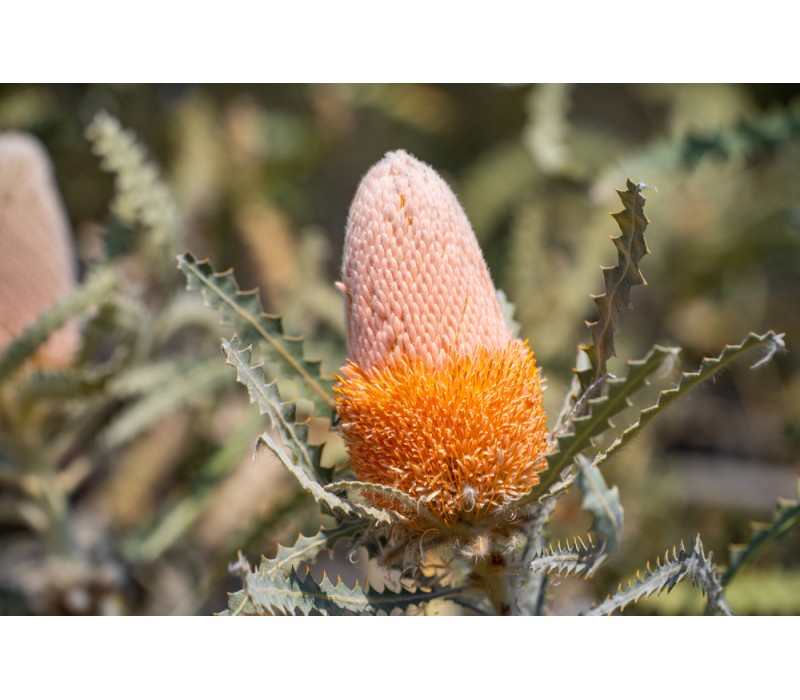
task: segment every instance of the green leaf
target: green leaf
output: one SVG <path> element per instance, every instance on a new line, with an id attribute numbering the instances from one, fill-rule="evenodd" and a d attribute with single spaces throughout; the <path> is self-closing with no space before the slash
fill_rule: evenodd
<path id="1" fill-rule="evenodd" d="M 616 355 L 613 336 L 620 330 L 619 315 L 621 310 L 632 308 L 630 293 L 633 286 L 647 284 L 638 267 L 642 257 L 649 252 L 644 236 L 644 232 L 649 222 L 644 213 L 645 198 L 641 195 L 642 185 L 635 185 L 628 179 L 626 190 L 617 190 L 623 204 L 623 210 L 612 215 L 619 227 L 621 234 L 611 239 L 618 251 L 618 263 L 612 267 L 603 267 L 605 290 L 603 294 L 591 296 L 597 306 L 599 314 L 598 320 L 586 324 L 592 335 L 593 345 L 582 348 L 588 354 L 592 370 L 578 373 L 584 392 L 606 375 L 608 358 Z"/>
<path id="2" fill-rule="evenodd" d="M 325 575 L 320 583 L 315 582 L 309 571 L 303 580 L 293 567 L 287 575 L 273 560 L 264 558 L 256 571 L 252 571 L 247 561 L 241 558 L 233 568 L 243 572 L 243 589 L 229 597 L 228 614 L 232 616 L 275 613 L 293 615 L 298 612 L 303 615 L 314 613 L 325 615 L 371 615 L 380 612 L 390 613 L 458 592 L 458 589 L 425 591 L 411 591 L 404 589 L 397 593 L 388 590 L 379 594 L 367 586 L 363 588 L 357 584 L 351 589 L 340 580 L 333 582 Z"/>
<path id="3" fill-rule="evenodd" d="M 617 610 L 622 611 L 627 605 L 661 592 L 666 589 L 669 593 L 677 583 L 687 577 L 706 594 L 707 610 L 719 614 L 730 615 L 731 611 L 723 596 L 722 586 L 715 567 L 711 560 L 711 555 L 705 556 L 702 543 L 698 534 L 693 550 L 687 551 L 682 541 L 679 547 L 673 548 L 671 559 L 669 551 L 665 554 L 665 560 L 663 564 L 657 559 L 656 568 L 652 569 L 648 563 L 644 574 L 637 572 L 636 579 L 629 581 L 625 588 L 620 582 L 618 591 L 603 602 L 587 611 L 586 615 L 608 615 Z"/>
<path id="4" fill-rule="evenodd" d="M 0 359 L 0 383 L 7 378 L 33 356 L 39 346 L 48 339 L 51 333 L 93 305 L 101 301 L 110 294 L 115 285 L 114 271 L 108 268 L 99 268 L 93 272 L 81 286 L 71 295 L 52 309 L 43 314 L 6 348 Z"/>
<path id="5" fill-rule="evenodd" d="M 753 369 L 767 362 L 779 349 L 784 349 L 783 335 L 770 331 L 762 335 L 751 333 L 740 345 L 727 345 L 717 358 L 704 358 L 698 370 L 692 373 L 682 373 L 676 387 L 661 392 L 656 403 L 642 411 L 638 420 L 624 431 L 607 449 L 594 460 L 595 466 L 599 466 L 620 449 L 629 443 L 656 415 L 700 384 L 751 350 L 760 347 L 767 347 L 767 352 L 763 358 L 753 365 Z"/>
<path id="6" fill-rule="evenodd" d="M 800 569 L 788 570 L 782 567 L 771 569 L 746 569 L 736 576 L 735 582 L 725 588 L 725 598 L 737 615 L 772 615 L 795 616 L 800 615 Z M 703 613 L 705 602 L 702 595 L 694 587 L 678 585 L 668 596 L 653 597 L 641 603 L 641 613 L 646 614 L 654 613 L 661 615 L 698 615 Z"/>
<path id="7" fill-rule="evenodd" d="M 624 520 L 623 509 L 621 505 L 619 491 L 617 485 L 609 489 L 600 470 L 585 458 L 580 455 L 578 459 L 579 471 L 577 477 L 577 485 L 584 495 L 581 507 L 594 515 L 594 520 L 592 528 L 607 545 L 607 553 L 611 553 L 616 550 L 621 536 Z"/>
<path id="8" fill-rule="evenodd" d="M 786 534 L 789 530 L 800 522 L 800 481 L 798 481 L 798 500 L 792 501 L 782 499 L 778 501 L 772 520 L 768 523 L 752 523 L 751 528 L 751 536 L 749 542 L 745 544 L 729 546 L 729 564 L 722 577 L 722 585 L 726 587 L 741 568 L 755 557 L 770 543 Z"/>
<path id="9" fill-rule="evenodd" d="M 610 419 L 630 406 L 630 397 L 637 391 L 647 385 L 651 376 L 662 368 L 665 363 L 672 363 L 679 349 L 655 346 L 643 359 L 626 362 L 629 369 L 627 376 L 621 379 L 613 378 L 607 384 L 608 390 L 606 395 L 587 401 L 588 413 L 575 417 L 579 410 L 573 411 L 573 415 L 568 417 L 566 425 L 557 436 L 558 449 L 547 456 L 548 468 L 542 475 L 539 483 L 528 494 L 513 502 L 506 507 L 515 508 L 536 501 L 550 489 L 562 476 L 563 471 L 570 467 L 581 452 L 591 446 L 591 439 L 601 434 L 611 426 Z"/>
<path id="10" fill-rule="evenodd" d="M 298 379 L 298 392 L 313 402 L 320 415 L 328 415 L 335 404 L 331 394 L 332 380 L 321 375 L 321 360 L 306 360 L 303 351 L 303 339 L 287 337 L 283 334 L 282 317 L 264 313 L 257 291 L 241 292 L 231 271 L 216 274 L 206 261 L 198 261 L 188 252 L 178 258 L 178 267 L 186 276 L 188 289 L 201 294 L 207 304 L 219 311 L 223 322 L 232 326 L 244 345 L 253 345 L 264 353 L 266 361 L 288 371 L 288 377 Z"/>
<path id="11" fill-rule="evenodd" d="M 237 381 L 247 388 L 251 402 L 257 405 L 262 415 L 267 415 L 280 440 L 265 432 L 259 438 L 259 443 L 267 447 L 298 480 L 302 487 L 319 502 L 341 517 L 360 517 L 367 516 L 381 523 L 391 523 L 403 517 L 389 512 L 351 502 L 327 491 L 319 481 L 321 446 L 308 444 L 308 424 L 296 422 L 296 405 L 292 402 L 282 402 L 275 381 L 266 384 L 262 366 L 251 366 L 251 352 L 249 348 L 241 348 L 239 339 L 235 336 L 229 341 L 223 341 L 223 347 L 227 355 L 227 362 L 237 370 Z"/>

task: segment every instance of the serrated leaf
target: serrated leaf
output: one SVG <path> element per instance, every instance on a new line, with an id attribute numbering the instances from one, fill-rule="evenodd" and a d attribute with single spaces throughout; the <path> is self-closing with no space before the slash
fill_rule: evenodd
<path id="1" fill-rule="evenodd" d="M 237 381 L 247 388 L 251 402 L 257 405 L 261 414 L 268 417 L 280 440 L 265 432 L 259 438 L 259 444 L 265 445 L 297 479 L 302 487 L 314 497 L 316 501 L 326 506 L 336 514 L 349 518 L 367 516 L 381 523 L 391 523 L 403 517 L 375 508 L 353 503 L 327 491 L 319 481 L 321 446 L 308 445 L 308 424 L 296 422 L 296 405 L 292 402 L 282 402 L 275 381 L 266 384 L 262 366 L 251 366 L 251 348 L 242 348 L 239 339 L 235 336 L 229 341 L 223 341 L 223 347 L 227 355 L 227 362 L 237 370 Z"/>
<path id="2" fill-rule="evenodd" d="M 379 594 L 368 587 L 348 587 L 340 580 L 333 582 L 325 575 L 320 583 L 316 582 L 309 572 L 303 580 L 293 568 L 286 574 L 271 560 L 264 558 L 256 571 L 252 571 L 246 560 L 241 557 L 235 568 L 243 572 L 243 590 L 230 596 L 228 611 L 230 615 L 244 615 L 277 613 L 290 615 L 318 613 L 324 615 L 373 615 L 379 612 L 388 613 L 450 594 L 454 591 L 410 591 L 403 589 L 398 594 L 388 590 Z"/>
<path id="3" fill-rule="evenodd" d="M 266 360 L 287 371 L 287 376 L 298 380 L 298 392 L 313 402 L 320 415 L 328 415 L 335 404 L 331 394 L 333 380 L 321 375 L 321 360 L 307 360 L 304 355 L 302 338 L 294 338 L 283 335 L 282 316 L 266 314 L 263 310 L 257 291 L 241 292 L 231 271 L 216 273 L 206 261 L 198 261 L 188 252 L 178 258 L 178 268 L 186 275 L 188 289 L 201 294 L 208 305 L 219 311 L 223 322 L 235 328 L 243 345 L 255 345 L 264 355 Z"/>
<path id="4" fill-rule="evenodd" d="M 617 190 L 623 204 L 623 210 L 612 215 L 619 227 L 621 234 L 611 239 L 618 251 L 618 262 L 614 267 L 603 267 L 605 290 L 601 295 L 591 295 L 599 312 L 599 320 L 586 323 L 592 335 L 593 344 L 584 348 L 590 358 L 592 370 L 578 373 L 583 392 L 607 373 L 607 360 L 615 355 L 614 336 L 619 330 L 619 315 L 621 310 L 632 308 L 630 293 L 633 286 L 646 284 L 639 268 L 640 261 L 649 251 L 643 234 L 649 222 L 644 213 L 645 199 L 641 193 L 642 185 L 636 185 L 628 180 L 626 190 Z"/>
<path id="5" fill-rule="evenodd" d="M 752 367 L 757 367 L 769 360 L 777 350 L 784 348 L 783 335 L 770 331 L 762 335 L 750 333 L 740 345 L 727 345 L 719 356 L 714 358 L 704 358 L 698 371 L 690 373 L 682 373 L 677 385 L 673 388 L 661 392 L 656 403 L 642 411 L 638 420 L 624 431 L 607 449 L 594 460 L 595 466 L 599 466 L 620 449 L 626 445 L 658 414 L 678 399 L 749 351 L 759 347 L 767 347 L 768 353 Z"/>
<path id="6" fill-rule="evenodd" d="M 618 487 L 608 488 L 604 478 L 598 467 L 594 465 L 586 458 L 579 456 L 578 461 L 579 469 L 577 477 L 577 485 L 584 495 L 581 507 L 594 515 L 594 520 L 592 528 L 607 545 L 607 550 L 609 554 L 616 550 L 621 536 L 624 520 L 623 509 L 621 505 Z"/>
<path id="7" fill-rule="evenodd" d="M 604 542 L 595 543 L 590 535 L 587 535 L 588 545 L 584 543 L 583 539 L 577 537 L 562 545 L 560 541 L 556 545 L 551 544 L 541 551 L 536 553 L 525 565 L 530 572 L 541 574 L 554 573 L 558 574 L 591 576 L 605 558 L 606 546 Z"/>
<path id="8" fill-rule="evenodd" d="M 336 542 L 343 538 L 352 536 L 364 527 L 363 523 L 357 522 L 346 522 L 333 529 L 322 529 L 314 535 L 307 537 L 301 534 L 293 546 L 287 547 L 279 544 L 275 559 L 264 560 L 272 563 L 273 567 L 269 573 L 281 572 L 287 574 L 302 563 L 310 563 L 321 550 L 331 548 Z"/>
<path id="9" fill-rule="evenodd" d="M 611 426 L 610 420 L 616 415 L 630 406 L 630 397 L 649 383 L 649 378 L 663 367 L 666 362 L 672 362 L 679 349 L 655 346 L 643 359 L 626 362 L 629 370 L 625 378 L 613 378 L 607 384 L 608 390 L 606 395 L 587 401 L 588 414 L 570 418 L 567 424 L 571 426 L 571 431 L 557 436 L 558 449 L 547 456 L 548 468 L 542 475 L 538 484 L 527 494 L 507 506 L 514 508 L 536 501 L 550 489 L 561 477 L 564 470 L 571 466 L 578 455 L 591 445 L 591 439 L 601 434 Z"/>
<path id="10" fill-rule="evenodd" d="M 706 596 L 708 610 L 718 614 L 730 615 L 731 611 L 723 596 L 722 586 L 715 567 L 711 560 L 711 555 L 705 556 L 702 543 L 698 534 L 692 551 L 688 551 L 682 542 L 679 547 L 673 548 L 671 558 L 669 550 L 665 555 L 664 563 L 656 562 L 656 568 L 652 569 L 648 563 L 644 574 L 637 573 L 636 580 L 630 580 L 625 588 L 620 584 L 618 591 L 603 602 L 587 611 L 585 615 L 608 615 L 618 610 L 622 611 L 626 606 L 665 590 L 671 591 L 677 583 L 688 577 Z"/>
<path id="11" fill-rule="evenodd" d="M 93 151 L 101 160 L 101 167 L 115 175 L 115 194 L 111 209 L 121 222 L 130 227 L 139 226 L 145 233 L 143 242 L 150 261 L 166 279 L 175 273 L 169 262 L 181 229 L 180 218 L 176 205 L 158 170 L 138 141 L 134 132 L 124 129 L 118 120 L 105 112 L 98 112 L 86 129 L 85 136 L 91 142 Z"/>
<path id="12" fill-rule="evenodd" d="M 0 359 L 0 383 L 4 380 L 31 358 L 39 346 L 57 329 L 92 305 L 101 301 L 110 294 L 115 285 L 114 272 L 108 268 L 101 268 L 94 271 L 70 296 L 50 310 L 43 314 L 6 348 Z"/>
<path id="13" fill-rule="evenodd" d="M 325 489 L 331 492 L 341 491 L 346 492 L 353 490 L 359 493 L 369 492 L 390 498 L 396 501 L 409 512 L 418 516 L 419 522 L 428 521 L 430 525 L 442 526 L 441 522 L 427 507 L 423 501 L 415 499 L 406 493 L 388 485 L 357 481 L 346 481 L 342 480 L 325 485 Z"/>
<path id="14" fill-rule="evenodd" d="M 790 529 L 800 522 L 800 481 L 798 481 L 798 501 L 780 500 L 775 509 L 772 520 L 768 523 L 752 523 L 750 539 L 746 544 L 729 546 L 729 564 L 722 577 L 722 585 L 727 586 L 733 578 L 747 562 L 751 560 L 771 542 L 781 537 Z"/>

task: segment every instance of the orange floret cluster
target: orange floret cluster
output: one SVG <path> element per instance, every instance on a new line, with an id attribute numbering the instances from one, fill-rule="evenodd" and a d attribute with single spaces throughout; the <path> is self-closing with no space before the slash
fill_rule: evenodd
<path id="1" fill-rule="evenodd" d="M 527 492 L 538 480 L 548 446 L 539 375 L 532 351 L 521 341 L 513 340 L 503 349 L 479 349 L 468 355 L 452 355 L 442 366 L 430 366 L 417 359 L 406 359 L 393 365 L 365 370 L 350 361 L 341 370 L 336 390 L 340 425 L 357 477 L 366 481 L 392 486 L 420 500 L 449 526 L 459 519 L 475 519 Z"/>

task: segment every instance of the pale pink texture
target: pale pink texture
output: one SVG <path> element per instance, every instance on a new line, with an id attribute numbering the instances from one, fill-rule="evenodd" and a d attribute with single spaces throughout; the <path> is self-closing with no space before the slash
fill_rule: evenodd
<path id="1" fill-rule="evenodd" d="M 39 142 L 29 135 L 20 133 L 0 133 L 0 352 L 43 312 L 49 309 L 73 290 L 76 284 L 75 258 L 69 227 L 55 184 L 49 157 Z M 40 349 L 37 359 L 44 364 L 64 364 L 69 362 L 78 344 L 77 328 L 73 323 L 54 333 Z"/>
<path id="2" fill-rule="evenodd" d="M 351 206 L 345 239 L 341 286 L 346 298 L 346 324 L 350 360 L 365 370 L 393 365 L 402 358 L 421 361 L 429 367 L 443 366 L 449 357 L 469 355 L 479 348 L 504 349 L 513 337 L 497 300 L 494 286 L 469 221 L 451 189 L 433 169 L 401 150 L 388 153 L 363 178 Z"/>

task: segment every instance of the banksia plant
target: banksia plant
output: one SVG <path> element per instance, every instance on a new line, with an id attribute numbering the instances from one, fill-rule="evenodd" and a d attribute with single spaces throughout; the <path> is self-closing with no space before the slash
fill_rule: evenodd
<path id="1" fill-rule="evenodd" d="M 347 228 L 340 288 L 344 295 L 349 359 L 341 370 L 336 391 L 340 425 L 356 476 L 364 481 L 391 486 L 422 502 L 447 525 L 459 519 L 474 520 L 528 492 L 537 482 L 548 447 L 539 371 L 528 345 L 513 337 L 468 219 L 448 185 L 432 169 L 401 150 L 386 155 L 362 180 L 352 204 Z"/>
<path id="2" fill-rule="evenodd" d="M 629 360 L 620 376 L 607 372 L 622 312 L 631 307 L 631 288 L 645 281 L 638 267 L 646 252 L 643 186 L 629 182 L 619 193 L 623 209 L 613 215 L 620 233 L 612 238 L 618 254 L 617 264 L 603 269 L 605 292 L 594 296 L 598 317 L 588 322 L 593 345 L 580 345 L 572 387 L 548 431 L 542 404 L 543 381 L 528 343 L 516 337 L 465 213 L 442 178 L 405 151 L 390 152 L 365 175 L 355 194 L 348 219 L 339 289 L 343 294 L 348 356 L 334 379 L 323 375 L 319 361 L 306 359 L 302 339 L 284 336 L 281 318 L 264 313 L 255 292 L 241 292 L 231 272 L 219 273 L 187 253 L 178 259 L 190 289 L 197 290 L 237 333 L 223 343 L 227 360 L 270 426 L 258 439 L 298 480 L 335 522 L 252 568 L 242 556 L 231 568 L 242 576 L 243 589 L 230 596 L 229 614 L 359 614 L 427 610 L 435 599 L 455 601 L 461 611 L 482 614 L 540 614 L 546 611 L 548 583 L 553 576 L 592 576 L 618 546 L 625 520 L 618 489 L 607 485 L 599 467 L 627 444 L 663 409 L 747 352 L 762 347 L 761 365 L 784 345 L 781 333 L 751 334 L 663 390 L 653 405 L 637 405 L 643 388 L 664 379 L 664 368 L 674 366 L 679 348 L 655 346 L 641 360 Z M 585 613 L 608 614 L 688 579 L 706 595 L 708 611 L 730 614 L 724 595 L 725 581 L 697 536 L 690 548 L 682 543 Z M 353 586 L 311 576 L 309 562 L 341 541 L 349 542 L 349 555 L 373 557 L 386 580 Z M 591 530 L 558 542 L 547 542 L 547 525 L 559 499 L 571 489 L 583 493 L 582 508 L 594 517 Z M 342 435 L 349 458 L 331 467 L 322 466 L 322 445 L 309 443 L 308 419 L 299 416 L 297 400 L 309 401 L 317 418 L 329 418 Z M 287 401 L 277 380 L 292 380 L 298 394 Z M 633 405 L 641 410 L 628 424 L 620 419 Z"/>
<path id="3" fill-rule="evenodd" d="M 0 133 L 0 300 L 0 353 L 42 314 L 70 295 L 76 285 L 76 260 L 69 227 L 54 180 L 50 159 L 40 143 L 29 135 L 21 133 Z M 37 352 L 33 363 L 43 366 L 64 366 L 72 360 L 79 341 L 77 326 L 71 323 L 53 332 Z"/>

